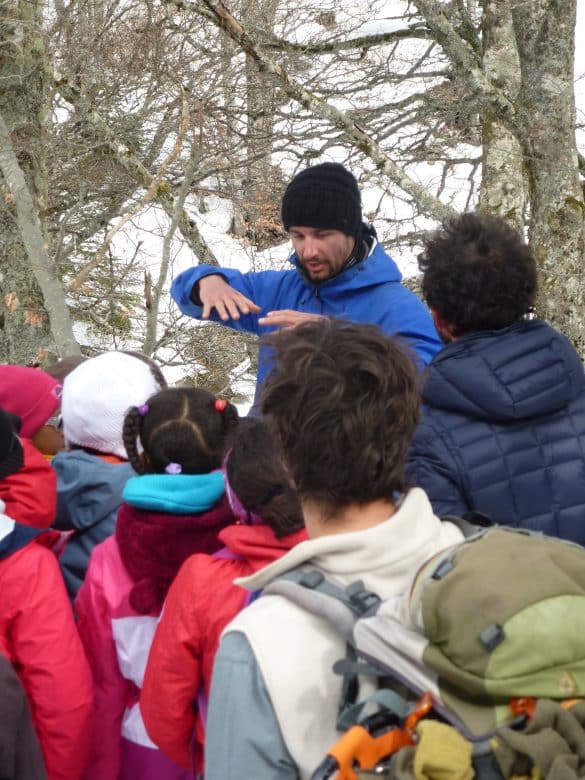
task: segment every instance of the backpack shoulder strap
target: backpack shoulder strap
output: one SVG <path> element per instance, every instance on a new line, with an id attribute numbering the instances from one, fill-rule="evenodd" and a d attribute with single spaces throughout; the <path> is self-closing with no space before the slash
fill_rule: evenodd
<path id="1" fill-rule="evenodd" d="M 263 594 L 273 594 L 283 596 L 311 614 L 321 617 L 346 641 L 346 658 L 334 665 L 334 671 L 342 676 L 343 681 L 338 712 L 338 728 L 344 730 L 347 722 L 343 714 L 355 705 L 359 692 L 358 675 L 370 670 L 369 666 L 358 662 L 353 631 L 357 622 L 362 616 L 375 613 L 381 601 L 377 595 L 365 588 L 362 581 L 357 581 L 347 586 L 328 579 L 320 570 L 306 566 L 302 566 L 291 570 L 271 581 L 263 590 Z M 352 717 L 356 717 L 363 707 L 359 706 L 356 711 L 351 710 Z"/>
<path id="2" fill-rule="evenodd" d="M 263 594 L 281 595 L 310 613 L 321 617 L 331 624 L 346 641 L 351 642 L 353 629 L 358 619 L 367 613 L 375 611 L 380 603 L 380 598 L 365 588 L 361 580 L 346 586 L 328 579 L 321 571 L 311 567 L 302 566 L 291 570 L 271 581 L 263 590 Z"/>
<path id="3" fill-rule="evenodd" d="M 494 525 L 488 516 L 475 510 L 472 510 L 461 516 L 455 515 L 449 515 L 441 516 L 441 521 L 446 521 L 451 523 L 457 527 L 462 532 L 465 539 L 478 535 Z"/>

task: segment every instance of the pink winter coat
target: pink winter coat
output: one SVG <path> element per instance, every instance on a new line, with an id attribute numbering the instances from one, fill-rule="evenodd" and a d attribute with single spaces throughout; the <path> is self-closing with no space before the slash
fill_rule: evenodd
<path id="1" fill-rule="evenodd" d="M 198 516 L 179 516 L 151 513 L 123 504 L 118 514 L 116 533 L 94 548 L 85 580 L 78 593 L 75 602 L 79 630 L 93 674 L 94 684 L 94 711 L 89 764 L 83 780 L 191 780 L 193 774 L 179 767 L 158 750 L 147 735 L 140 712 L 139 699 L 147 658 L 167 587 L 184 559 L 196 548 L 206 550 L 212 539 L 214 548 L 218 548 L 217 531 L 233 518 L 226 501 L 222 501 L 217 506 Z"/>

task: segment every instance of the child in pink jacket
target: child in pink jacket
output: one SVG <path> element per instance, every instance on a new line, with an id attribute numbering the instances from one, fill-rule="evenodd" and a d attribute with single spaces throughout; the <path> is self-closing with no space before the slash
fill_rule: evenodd
<path id="1" fill-rule="evenodd" d="M 94 548 L 85 580 L 75 600 L 79 629 L 93 671 L 95 704 L 89 767 L 84 780 L 186 780 L 192 776 L 161 753 L 147 736 L 139 707 L 139 696 L 151 642 L 166 593 L 183 561 L 195 552 L 214 553 L 222 546 L 217 533 L 234 519 L 225 494 L 222 459 L 239 417 L 234 406 L 199 388 L 177 388 L 160 391 L 140 407 L 132 407 L 125 417 L 123 437 L 129 461 L 139 475 L 127 481 L 113 536 Z M 138 439 L 143 450 L 139 455 Z"/>

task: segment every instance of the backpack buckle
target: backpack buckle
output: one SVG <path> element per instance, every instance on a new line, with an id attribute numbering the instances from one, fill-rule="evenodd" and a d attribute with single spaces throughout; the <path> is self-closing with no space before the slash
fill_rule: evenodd
<path id="1" fill-rule="evenodd" d="M 481 643 L 487 651 L 491 653 L 496 647 L 504 641 L 506 635 L 502 627 L 496 624 L 492 624 L 482 631 L 479 637 Z"/>
<path id="2" fill-rule="evenodd" d="M 347 594 L 352 605 L 353 605 L 358 609 L 360 614 L 362 614 L 371 609 L 379 605 L 381 600 L 376 594 L 364 588 L 362 581 L 357 581 L 348 586 L 347 590 Z"/>
<path id="3" fill-rule="evenodd" d="M 323 574 L 319 571 L 315 569 L 309 569 L 304 572 L 299 580 L 299 584 L 306 588 L 313 589 L 317 588 L 325 579 Z"/>

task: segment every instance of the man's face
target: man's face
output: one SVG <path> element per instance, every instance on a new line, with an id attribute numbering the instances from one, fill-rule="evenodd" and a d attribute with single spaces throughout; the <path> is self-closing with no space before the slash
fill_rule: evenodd
<path id="1" fill-rule="evenodd" d="M 327 280 L 341 270 L 354 249 L 355 239 L 338 230 L 296 226 L 290 228 L 289 234 L 295 251 L 303 268 L 311 280 L 318 281 Z"/>

